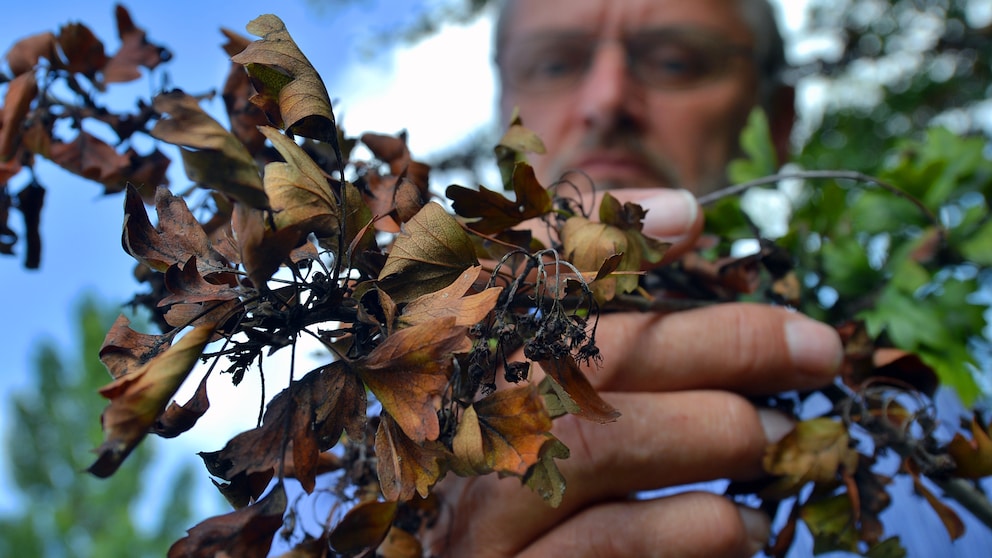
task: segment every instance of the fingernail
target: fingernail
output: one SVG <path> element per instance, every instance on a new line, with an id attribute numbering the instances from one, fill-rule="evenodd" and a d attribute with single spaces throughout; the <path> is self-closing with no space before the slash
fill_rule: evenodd
<path id="1" fill-rule="evenodd" d="M 742 506 L 738 506 L 738 510 L 749 539 L 749 557 L 759 552 L 766 546 L 769 539 L 771 523 L 769 519 L 763 512 Z"/>
<path id="2" fill-rule="evenodd" d="M 796 314 L 785 323 L 785 337 L 792 362 L 797 371 L 819 382 L 810 387 L 824 384 L 836 376 L 843 358 L 843 348 L 837 331 L 826 324 Z"/>
<path id="3" fill-rule="evenodd" d="M 654 196 L 637 202 L 646 210 L 643 234 L 662 240 L 676 240 L 688 234 L 696 220 L 699 211 L 696 199 L 691 192 L 681 189 L 664 191 Z"/>
<path id="4" fill-rule="evenodd" d="M 787 434 L 793 430 L 795 426 L 795 422 L 783 413 L 779 411 L 771 409 L 759 409 L 758 412 L 760 421 L 768 444 L 773 444 L 778 442 Z"/>

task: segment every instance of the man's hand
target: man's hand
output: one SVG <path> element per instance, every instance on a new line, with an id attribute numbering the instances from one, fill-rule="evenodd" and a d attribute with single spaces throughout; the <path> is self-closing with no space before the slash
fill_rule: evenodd
<path id="1" fill-rule="evenodd" d="M 568 484 L 563 503 L 553 509 L 516 478 L 499 479 L 494 475 L 469 479 L 450 477 L 438 486 L 443 515 L 434 533 L 433 550 L 441 556 L 503 557 L 508 556 L 750 556 L 760 549 L 768 539 L 769 520 L 758 511 L 741 508 L 719 495 L 696 491 L 650 500 L 631 499 L 635 492 L 723 478 L 742 480 L 760 477 L 764 447 L 784 435 L 792 426 L 783 415 L 753 407 L 743 396 L 819 387 L 832 381 L 842 359 L 841 343 L 833 328 L 783 309 L 751 304 L 727 304 L 673 314 L 614 314 L 601 317 L 596 339 L 604 359 L 600 367 L 587 370 L 587 375 L 606 400 L 624 413 L 617 422 L 602 425 L 568 415 L 555 421 L 554 433 L 571 449 L 571 458 L 557 462 Z M 703 225 L 699 210 L 690 196 L 681 191 L 613 192 L 622 201 L 637 201 L 648 209 L 644 233 L 676 242 L 673 255 L 691 245 Z"/>

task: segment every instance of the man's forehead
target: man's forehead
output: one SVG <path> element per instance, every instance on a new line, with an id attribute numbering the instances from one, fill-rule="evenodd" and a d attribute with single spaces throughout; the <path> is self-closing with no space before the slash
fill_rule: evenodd
<path id="1" fill-rule="evenodd" d="M 728 39 L 745 44 L 753 42 L 752 34 L 741 14 L 740 0 L 508 0 L 513 4 L 504 31 L 509 36 L 520 37 L 555 30 L 578 30 L 592 34 L 622 34 L 647 28 L 680 27 L 699 27 L 724 35 Z"/>

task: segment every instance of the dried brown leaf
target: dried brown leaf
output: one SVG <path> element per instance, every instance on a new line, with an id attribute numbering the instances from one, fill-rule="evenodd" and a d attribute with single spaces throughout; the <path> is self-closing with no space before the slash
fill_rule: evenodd
<path id="1" fill-rule="evenodd" d="M 484 234 L 497 233 L 526 221 L 546 214 L 552 210 L 551 196 L 538 181 L 532 167 L 527 164 L 518 164 L 513 168 L 512 183 L 515 195 L 513 201 L 498 193 L 481 186 L 476 190 L 454 185 L 447 187 L 446 196 L 452 200 L 454 210 L 459 216 L 476 220 L 469 223 L 471 228 Z"/>
<path id="2" fill-rule="evenodd" d="M 265 558 L 268 554 L 273 537 L 282 526 L 287 500 L 282 483 L 274 487 L 270 493 L 256 503 L 225 515 L 213 517 L 202 522 L 190 529 L 187 536 L 173 544 L 168 553 L 168 558 L 212 557 Z"/>
<path id="3" fill-rule="evenodd" d="M 483 320 L 493 309 L 502 289 L 498 287 L 489 288 L 479 293 L 465 296 L 477 280 L 482 268 L 475 266 L 465 271 L 448 287 L 419 297 L 406 306 L 400 319 L 401 323 L 408 326 L 442 319 L 449 316 L 455 318 L 455 324 L 461 326 L 471 326 Z"/>
<path id="4" fill-rule="evenodd" d="M 140 368 L 170 347 L 173 335 L 153 335 L 141 333 L 130 328 L 130 321 L 123 313 L 117 319 L 107 334 L 99 353 L 99 357 L 115 380 Z"/>
<path id="5" fill-rule="evenodd" d="M 270 201 L 276 230 L 292 229 L 296 231 L 301 241 L 311 232 L 318 237 L 337 235 L 340 229 L 340 203 L 320 169 L 298 144 L 273 127 L 263 127 L 260 131 L 274 146 L 286 161 L 266 164 L 264 174 L 264 187 Z"/>
<path id="6" fill-rule="evenodd" d="M 396 516 L 398 506 L 396 502 L 381 502 L 371 501 L 358 504 L 346 514 L 330 534 L 329 541 L 332 548 L 337 552 L 344 555 L 356 555 L 364 550 L 377 547 L 385 538 Z"/>
<path id="7" fill-rule="evenodd" d="M 181 405 L 173 400 L 156 421 L 150 432 L 164 438 L 172 438 L 190 430 L 209 408 L 210 404 L 207 391 L 209 373 L 201 381 L 196 391 L 187 403 Z"/>
<path id="8" fill-rule="evenodd" d="M 382 415 L 375 439 L 376 466 L 381 490 L 386 500 L 405 501 L 412 499 L 415 494 L 419 494 L 422 498 L 426 498 L 430 489 L 439 479 L 443 471 L 441 463 L 447 453 L 438 441 L 414 442 L 407 437 L 389 415 Z"/>
<path id="9" fill-rule="evenodd" d="M 256 162 L 242 143 L 202 109 L 196 99 L 180 91 L 176 90 L 155 96 L 153 106 L 156 111 L 169 116 L 158 121 L 150 132 L 157 139 L 183 147 L 181 151 L 187 174 L 190 179 L 202 185 L 224 193 L 253 208 L 262 209 L 269 207 Z"/>
<path id="10" fill-rule="evenodd" d="M 539 363 L 551 382 L 551 387 L 564 406 L 566 410 L 588 420 L 604 423 L 615 421 L 621 414 L 618 410 L 602 399 L 571 356 L 566 356 L 559 359 L 548 359 Z"/>
<path id="11" fill-rule="evenodd" d="M 158 418 L 197 362 L 203 350 L 213 333 L 213 326 L 201 326 L 189 332 L 167 350 L 157 355 L 137 370 L 118 378 L 101 389 L 99 393 L 111 401 L 101 417 L 106 440 L 97 451 L 99 455 L 95 463 L 88 470 L 98 477 L 106 477 L 114 473 L 122 462 L 144 437 Z"/>
<path id="12" fill-rule="evenodd" d="M 58 38 L 58 43 L 67 61 L 65 67 L 68 71 L 83 74 L 93 81 L 99 72 L 103 71 L 109 60 L 105 52 L 104 45 L 88 27 L 79 23 L 71 23 L 61 27 Z"/>
<path id="13" fill-rule="evenodd" d="M 8 83 L 3 105 L 3 111 L 0 116 L 0 161 L 9 161 L 18 150 L 23 125 L 32 103 L 38 93 L 37 79 L 32 71 L 17 76 Z"/>
<path id="14" fill-rule="evenodd" d="M 56 68 L 61 64 L 56 48 L 56 36 L 50 32 L 44 32 L 27 37 L 16 42 L 7 53 L 6 57 L 10 70 L 15 77 L 32 71 L 38 63 L 41 58 L 48 59 Z"/>
<path id="15" fill-rule="evenodd" d="M 954 474 L 962 478 L 977 479 L 992 476 L 992 434 L 982 426 L 977 416 L 974 416 L 971 423 L 972 440 L 968 440 L 958 432 L 948 445 L 947 451 L 954 460 L 955 466 Z"/>
<path id="16" fill-rule="evenodd" d="M 447 386 L 453 365 L 453 354 L 469 352 L 472 343 L 467 336 L 467 328 L 455 325 L 455 318 L 445 318 L 436 322 L 422 324 L 400 330 L 389 336 L 365 358 L 355 362 L 354 365 L 366 386 L 373 392 L 385 411 L 393 417 L 406 435 L 414 441 L 437 440 L 440 433 L 437 413 L 440 395 Z"/>
<path id="17" fill-rule="evenodd" d="M 541 449 L 550 438 L 552 423 L 536 385 L 531 384 L 523 387 L 499 390 L 468 407 L 462 414 L 452 445 L 456 457 L 455 470 L 458 474 L 484 474 L 494 471 L 523 477 L 530 467 L 539 461 Z"/>
<path id="18" fill-rule="evenodd" d="M 233 62 L 245 65 L 257 93 L 251 100 L 264 111 L 272 123 L 294 135 L 298 135 L 333 144 L 337 143 L 337 130 L 328 94 L 323 82 L 314 68 L 295 43 L 281 20 L 274 15 L 266 14 L 255 19 L 246 26 L 249 32 L 262 38 L 251 43 L 240 53 L 232 57 Z"/>
<path id="19" fill-rule="evenodd" d="M 153 69 L 161 63 L 170 60 L 171 54 L 168 50 L 147 40 L 145 31 L 135 25 L 128 11 L 122 5 L 118 4 L 115 9 L 115 13 L 121 45 L 118 51 L 106 64 L 102 69 L 103 83 L 129 82 L 141 77 L 140 67 Z"/>
<path id="20" fill-rule="evenodd" d="M 224 258 L 214 250 L 203 228 L 189 210 L 184 199 L 171 193 L 168 189 L 161 187 L 156 191 L 156 208 L 160 230 L 153 227 L 147 214 L 141 197 L 133 187 L 128 186 L 125 199 L 125 216 L 122 243 L 126 251 L 141 263 L 154 270 L 164 272 L 172 265 L 184 264 L 195 256 L 198 271 L 202 274 L 231 271 Z"/>
<path id="21" fill-rule="evenodd" d="M 386 262 L 379 275 L 380 285 L 398 302 L 406 302 L 425 294 L 439 290 L 451 284 L 468 268 L 479 265 L 472 242 L 454 218 L 437 203 L 428 203 L 417 215 L 404 225 L 403 230 L 395 240 Z"/>
<path id="22" fill-rule="evenodd" d="M 849 435 L 844 424 L 826 417 L 800 421 L 795 429 L 778 442 L 767 447 L 763 460 L 765 472 L 781 477 L 761 491 L 761 496 L 780 499 L 796 493 L 808 482 L 817 482 L 826 483 L 836 480 L 842 472 L 854 473 L 858 465 L 858 452 L 849 446 Z"/>
<path id="23" fill-rule="evenodd" d="M 272 399 L 266 409 L 261 426 L 235 436 L 220 451 L 200 454 L 212 475 L 233 482 L 239 477 L 250 477 L 257 474 L 269 479 L 279 467 L 284 455 L 285 437 L 288 433 L 292 438 L 290 448 L 295 475 L 307 493 L 313 490 L 321 453 L 333 447 L 346 429 L 352 437 L 360 438 L 364 430 L 366 401 L 364 391 L 357 379 L 344 361 L 338 361 L 309 373 Z"/>

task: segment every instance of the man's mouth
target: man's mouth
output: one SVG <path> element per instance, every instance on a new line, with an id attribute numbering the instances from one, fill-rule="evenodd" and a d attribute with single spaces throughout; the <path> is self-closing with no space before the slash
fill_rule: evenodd
<path id="1" fill-rule="evenodd" d="M 648 182 L 657 187 L 669 186 L 667 177 L 642 157 L 626 153 L 599 152 L 582 155 L 562 170 L 580 170 L 591 178 L 598 187 L 610 187 L 610 185 L 624 185 L 635 182 L 642 187 Z"/>

